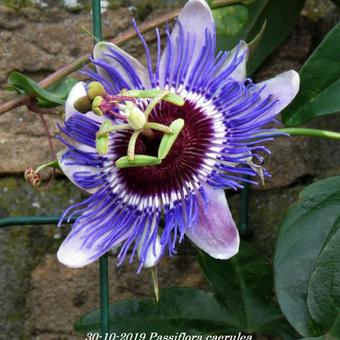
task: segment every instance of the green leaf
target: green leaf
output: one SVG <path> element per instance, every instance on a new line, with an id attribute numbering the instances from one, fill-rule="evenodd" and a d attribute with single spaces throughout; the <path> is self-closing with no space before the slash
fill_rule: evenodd
<path id="1" fill-rule="evenodd" d="M 246 243 L 241 243 L 241 247 L 239 253 L 227 261 L 214 259 L 203 253 L 198 256 L 198 261 L 204 273 L 219 301 L 223 303 L 231 316 L 233 316 L 235 325 L 239 331 L 253 333 L 261 333 L 281 336 L 285 338 L 296 338 L 296 334 L 285 319 L 278 306 L 273 299 L 273 290 L 272 273 L 270 264 L 261 257 Z"/>
<path id="2" fill-rule="evenodd" d="M 339 227 L 337 231 L 332 237 L 330 237 L 318 259 L 313 273 L 310 280 L 308 290 L 307 302 L 310 313 L 313 319 L 319 324 L 320 324 L 325 332 L 329 332 L 334 336 L 340 339 L 340 217 L 335 224 Z"/>
<path id="3" fill-rule="evenodd" d="M 48 87 L 46 90 L 51 93 L 57 96 L 63 100 L 66 100 L 70 91 L 74 85 L 78 82 L 77 80 L 71 77 L 67 77 L 62 80 Z M 38 105 L 42 107 L 52 107 L 56 106 L 56 103 L 46 100 L 47 99 L 38 98 Z"/>
<path id="4" fill-rule="evenodd" d="M 66 80 L 52 86 L 47 90 L 43 89 L 38 83 L 26 76 L 18 72 L 14 71 L 10 73 L 8 80 L 9 85 L 17 89 L 21 93 L 25 93 L 30 96 L 36 96 L 38 99 L 38 103 L 42 106 L 47 106 L 49 107 L 57 105 L 65 105 L 65 99 L 71 87 L 75 84 L 75 80 L 71 78 L 66 78 Z"/>
<path id="5" fill-rule="evenodd" d="M 217 45 L 217 50 L 230 50 L 235 47 L 240 40 L 244 40 L 247 42 L 251 42 L 260 31 L 266 20 L 266 29 L 261 40 L 253 54 L 250 57 L 247 69 L 249 74 L 253 73 L 272 52 L 281 44 L 291 31 L 300 14 L 304 4 L 304 0 L 277 0 L 273 1 L 267 0 L 254 0 L 247 3 L 237 4 L 215 9 L 213 11 L 214 18 L 216 23 Z"/>
<path id="6" fill-rule="evenodd" d="M 328 114 L 334 113 L 340 111 L 340 51 L 339 47 L 340 37 L 340 22 L 332 29 L 313 53 L 306 62 L 300 71 L 301 82 L 300 91 L 295 99 L 288 109 L 283 112 L 282 118 L 285 125 L 290 126 L 296 126 L 305 123 L 314 118 Z"/>
<path id="7" fill-rule="evenodd" d="M 334 4 L 340 7 L 340 0 L 331 0 Z"/>
<path id="8" fill-rule="evenodd" d="M 216 332 L 222 330 L 227 326 L 228 318 L 223 307 L 217 301 L 212 293 L 196 289 L 182 288 L 168 288 L 160 291 L 160 299 L 158 303 L 153 299 L 147 298 L 132 300 L 120 301 L 110 305 L 110 328 L 111 332 L 119 333 L 126 332 L 143 332 L 147 333 L 156 332 L 160 334 L 169 334 L 184 331 L 190 332 L 190 334 L 207 334 Z M 96 310 L 82 317 L 76 322 L 74 327 L 76 331 L 82 333 L 95 332 L 100 330 L 100 310 Z"/>
<path id="9" fill-rule="evenodd" d="M 340 260 L 339 252 L 334 249 L 334 241 L 340 228 L 340 177 L 333 177 L 312 184 L 301 193 L 299 201 L 290 208 L 281 225 L 274 260 L 275 284 L 276 291 L 281 308 L 286 317 L 298 332 L 305 337 L 316 337 L 324 334 L 332 329 L 336 323 L 336 315 L 340 314 L 334 310 L 338 307 L 339 282 L 333 280 L 338 277 Z"/>

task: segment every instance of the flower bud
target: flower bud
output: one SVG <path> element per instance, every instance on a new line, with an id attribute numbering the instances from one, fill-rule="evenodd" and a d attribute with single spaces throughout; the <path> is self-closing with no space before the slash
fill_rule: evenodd
<path id="1" fill-rule="evenodd" d="M 88 86 L 87 90 L 87 94 L 90 99 L 93 100 L 98 96 L 99 96 L 103 97 L 106 93 L 104 88 L 102 84 L 98 82 L 91 82 Z"/>
<path id="2" fill-rule="evenodd" d="M 102 104 L 103 100 L 104 99 L 100 96 L 96 96 L 98 97 L 95 97 L 92 103 L 92 110 L 96 115 L 101 116 L 104 114 L 100 106 Z"/>
<path id="3" fill-rule="evenodd" d="M 139 108 L 134 105 L 128 105 L 126 110 L 125 111 L 128 118 L 128 122 L 131 127 L 136 130 L 139 130 L 143 128 L 146 123 L 146 119 L 145 115 Z"/>
<path id="4" fill-rule="evenodd" d="M 74 102 L 73 106 L 76 110 L 84 114 L 90 111 L 91 111 L 91 104 L 92 104 L 90 99 L 88 96 L 84 96 L 79 98 Z"/>

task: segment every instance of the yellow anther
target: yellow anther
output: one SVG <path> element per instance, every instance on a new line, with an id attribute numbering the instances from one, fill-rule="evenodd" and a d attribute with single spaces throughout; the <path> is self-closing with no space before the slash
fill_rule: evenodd
<path id="1" fill-rule="evenodd" d="M 106 92 L 102 84 L 98 82 L 91 82 L 88 86 L 87 90 L 87 94 L 90 99 L 93 100 L 98 96 L 99 96 L 103 97 L 106 93 Z"/>
<path id="2" fill-rule="evenodd" d="M 97 115 L 102 116 L 104 114 L 100 107 L 101 104 L 103 100 L 104 99 L 100 96 L 96 96 L 98 97 L 95 97 L 92 103 L 92 111 Z"/>
<path id="3" fill-rule="evenodd" d="M 84 113 L 84 114 L 90 111 L 91 111 L 91 104 L 92 104 L 90 99 L 88 96 L 84 96 L 79 98 L 74 102 L 73 107 L 79 112 Z"/>

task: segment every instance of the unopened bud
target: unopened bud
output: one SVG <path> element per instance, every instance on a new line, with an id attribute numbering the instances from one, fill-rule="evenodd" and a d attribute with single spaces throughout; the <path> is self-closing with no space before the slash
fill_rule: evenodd
<path id="1" fill-rule="evenodd" d="M 92 103 L 92 110 L 96 115 L 101 116 L 104 114 L 100 106 L 101 106 L 102 102 L 103 102 L 103 98 L 100 96 L 96 96 L 98 97 L 95 97 Z"/>
<path id="2" fill-rule="evenodd" d="M 87 90 L 87 94 L 90 99 L 90 100 L 94 100 L 97 96 L 101 96 L 102 97 L 106 94 L 105 90 L 103 86 L 100 82 L 91 82 L 88 86 Z"/>
<path id="3" fill-rule="evenodd" d="M 88 96 L 85 96 L 78 98 L 74 103 L 73 105 L 76 110 L 84 114 L 90 111 L 91 111 L 91 106 L 92 104 L 90 99 Z"/>

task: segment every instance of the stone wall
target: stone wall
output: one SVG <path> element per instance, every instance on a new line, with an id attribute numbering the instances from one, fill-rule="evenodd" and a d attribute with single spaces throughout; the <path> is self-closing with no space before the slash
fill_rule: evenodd
<path id="1" fill-rule="evenodd" d="M 78 316 L 98 306 L 98 263 L 79 270 L 70 270 L 60 265 L 55 258 L 56 249 L 67 232 L 67 228 L 59 230 L 52 226 L 23 226 L 0 230 L 0 339 L 82 339 L 72 332 L 72 324 Z M 71 13 L 54 7 L 47 10 L 31 8 L 23 9 L 19 12 L 4 6 L 0 6 L 0 84 L 5 84 L 9 70 L 17 69 L 39 80 L 59 67 L 79 56 L 90 52 L 93 39 L 81 31 L 80 26 L 91 27 L 88 12 Z M 250 223 L 255 233 L 251 241 L 261 253 L 270 258 L 273 252 L 278 226 L 288 207 L 298 196 L 303 187 L 320 178 L 338 174 L 340 167 L 340 155 L 337 142 L 298 137 L 290 138 L 279 138 L 271 145 L 272 155 L 265 163 L 273 176 L 267 182 L 265 187 L 251 188 L 250 197 Z M 38 116 L 22 107 L 0 116 L 0 216 L 59 214 L 71 203 L 81 200 L 84 195 L 63 178 L 57 178 L 48 191 L 35 192 L 23 181 L 22 172 L 28 166 L 35 166 L 50 158 L 44 130 Z M 281 71 L 292 68 L 297 71 L 325 34 L 339 19 L 339 12 L 327 1 L 309 1 L 293 32 L 287 40 L 264 64 L 256 75 L 256 79 L 261 80 Z M 177 286 L 207 287 L 194 260 L 194 251 L 186 242 L 180 249 L 179 255 L 173 259 L 165 259 L 160 266 L 160 283 L 162 287 Z M 110 256 L 110 287 L 111 301 L 121 299 L 152 294 L 150 277 L 147 271 L 136 277 L 135 266 L 114 267 L 114 258 Z M 132 13 L 126 8 L 106 11 L 103 22 L 104 34 L 107 38 L 115 36 L 128 27 Z M 332 115 L 314 122 L 309 126 L 340 130 L 340 120 Z M 240 200 L 239 193 L 229 192 L 229 201 L 234 215 L 237 219 Z M 143 60 L 140 44 L 133 40 L 124 47 Z M 57 117 L 48 117 L 48 124 L 52 133 L 56 132 Z M 1 102 L 10 96 L 3 90 L 0 94 Z M 147 41 L 152 42 L 154 34 L 147 34 Z M 155 17 L 165 10 L 159 10 L 150 15 Z"/>

